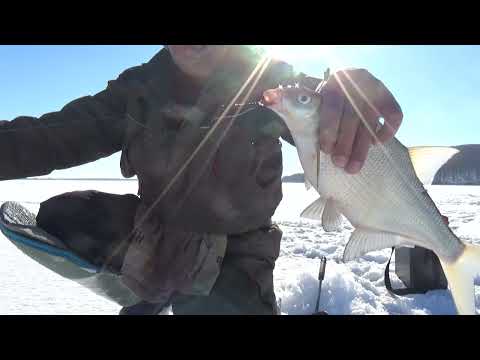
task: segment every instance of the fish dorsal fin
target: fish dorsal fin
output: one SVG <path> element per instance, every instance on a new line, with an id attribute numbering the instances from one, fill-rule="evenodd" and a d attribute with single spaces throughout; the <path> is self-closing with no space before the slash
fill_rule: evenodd
<path id="1" fill-rule="evenodd" d="M 342 216 L 338 209 L 334 200 L 329 198 L 326 202 L 325 207 L 323 211 L 322 218 L 322 226 L 326 232 L 337 231 L 341 230 L 342 220 Z"/>
<path id="2" fill-rule="evenodd" d="M 301 217 L 313 220 L 322 220 L 322 216 L 325 206 L 326 200 L 320 197 L 312 203 L 301 213 Z"/>
<path id="3" fill-rule="evenodd" d="M 352 234 L 343 254 L 343 261 L 345 262 L 350 261 L 356 258 L 364 255 L 369 252 L 402 245 L 408 243 L 408 239 L 396 234 L 366 229 L 359 227 Z"/>
<path id="4" fill-rule="evenodd" d="M 432 183 L 436 173 L 449 159 L 459 152 L 458 149 L 451 147 L 413 147 L 408 149 L 409 155 L 416 173 L 421 182 L 426 185 L 430 185 Z"/>

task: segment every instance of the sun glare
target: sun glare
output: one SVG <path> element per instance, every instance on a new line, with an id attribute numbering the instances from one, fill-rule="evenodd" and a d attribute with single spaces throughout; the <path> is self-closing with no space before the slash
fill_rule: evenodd
<path id="1" fill-rule="evenodd" d="M 335 45 L 265 45 L 264 47 L 269 56 L 289 62 L 299 61 L 322 60 L 325 62 L 331 62 L 334 55 Z"/>
<path id="2" fill-rule="evenodd" d="M 328 68 L 331 71 L 336 71 L 346 67 L 342 58 L 341 52 L 336 45 L 265 45 L 261 47 L 266 51 L 266 55 L 274 59 L 282 60 L 292 65 L 298 69 L 308 69 L 310 76 L 323 76 L 323 72 Z"/>

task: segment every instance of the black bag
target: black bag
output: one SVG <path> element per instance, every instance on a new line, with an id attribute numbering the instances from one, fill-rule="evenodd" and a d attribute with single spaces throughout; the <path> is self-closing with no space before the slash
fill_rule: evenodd
<path id="1" fill-rule="evenodd" d="M 396 295 L 423 294 L 432 290 L 447 289 L 448 283 L 438 258 L 432 251 L 419 247 L 410 248 L 406 247 L 392 248 L 392 253 L 385 269 L 385 285 L 388 291 Z M 395 272 L 406 287 L 399 289 L 393 289 L 390 280 L 390 264 L 392 256 L 394 252 L 396 257 L 395 266 Z"/>

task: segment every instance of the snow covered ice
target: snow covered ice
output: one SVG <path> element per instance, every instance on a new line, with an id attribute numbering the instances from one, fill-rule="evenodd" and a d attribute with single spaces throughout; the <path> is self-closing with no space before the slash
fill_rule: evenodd
<path id="1" fill-rule="evenodd" d="M 325 277 L 322 286 L 322 293 L 320 308 L 331 314 L 457 314 L 449 290 L 432 291 L 424 295 L 420 294 L 403 297 L 395 297 L 389 294 L 384 285 L 384 272 L 391 250 L 387 249 L 370 253 L 356 260 L 346 263 L 341 262 L 343 251 L 353 229 L 345 219 L 342 232 L 325 233 L 318 222 L 299 218 L 301 211 L 318 196 L 314 190 L 306 191 L 302 184 L 284 184 L 285 197 L 274 218 L 284 232 L 280 257 L 275 271 L 276 289 L 277 297 L 282 299 L 282 312 L 286 314 L 308 314 L 314 311 L 318 285 L 317 277 L 320 257 L 325 255 L 328 259 Z M 464 240 L 474 243 L 480 243 L 480 186 L 431 186 L 427 189 L 442 213 L 449 217 L 451 229 Z M 392 271 L 392 286 L 402 288 L 402 284 Z M 480 303 L 480 290 L 477 286 L 476 291 L 477 310 Z M 480 277 L 475 283 L 480 286 Z M 391 270 L 395 269 L 393 260 Z"/>
<path id="2" fill-rule="evenodd" d="M 303 184 L 285 183 L 283 200 L 274 216 L 284 233 L 280 254 L 274 273 L 276 296 L 281 302 L 283 314 L 294 315 L 309 314 L 314 311 L 318 288 L 318 271 L 321 255 L 328 258 L 322 289 L 320 308 L 333 315 L 340 314 L 456 314 L 455 306 L 448 290 L 432 291 L 424 295 L 413 295 L 402 297 L 394 297 L 386 290 L 383 279 L 384 271 L 391 249 L 369 253 L 361 258 L 345 264 L 341 261 L 344 248 L 353 229 L 345 219 L 342 232 L 324 233 L 319 222 L 303 219 L 299 216 L 303 209 L 319 196 L 314 190 L 306 191 Z M 0 314 L 117 314 L 120 309 L 118 305 L 100 297 L 71 281 L 65 279 L 38 264 L 22 253 L 0 234 Z M 134 181 L 79 181 L 48 180 L 36 181 L 3 181 L 0 190 L 0 202 L 17 201 L 29 209 L 36 212 L 40 202 L 64 192 L 90 189 L 119 194 L 136 193 L 138 184 Z M 465 241 L 480 244 L 480 186 L 429 186 L 429 193 L 443 214 L 449 217 L 452 230 Z M 391 268 L 392 286 L 402 287 L 400 280 L 394 275 L 394 259 Z M 480 287 L 476 286 L 476 311 L 480 311 Z M 475 283 L 480 286 L 480 276 Z"/>

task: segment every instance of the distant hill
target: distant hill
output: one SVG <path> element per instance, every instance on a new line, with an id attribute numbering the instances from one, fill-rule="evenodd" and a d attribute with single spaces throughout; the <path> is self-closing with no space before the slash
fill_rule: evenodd
<path id="1" fill-rule="evenodd" d="M 460 152 L 454 156 L 445 164 L 441 167 L 435 176 L 433 182 L 434 185 L 480 185 L 480 144 L 469 144 L 465 145 L 455 146 Z M 285 176 L 282 178 L 282 182 L 289 183 L 304 183 L 304 173 L 298 173 L 289 176 Z"/>
<path id="2" fill-rule="evenodd" d="M 453 156 L 446 164 L 442 166 L 434 177 L 433 184 L 442 185 L 480 185 L 480 144 L 471 144 L 467 145 L 462 145 L 454 147 L 461 151 Z"/>

